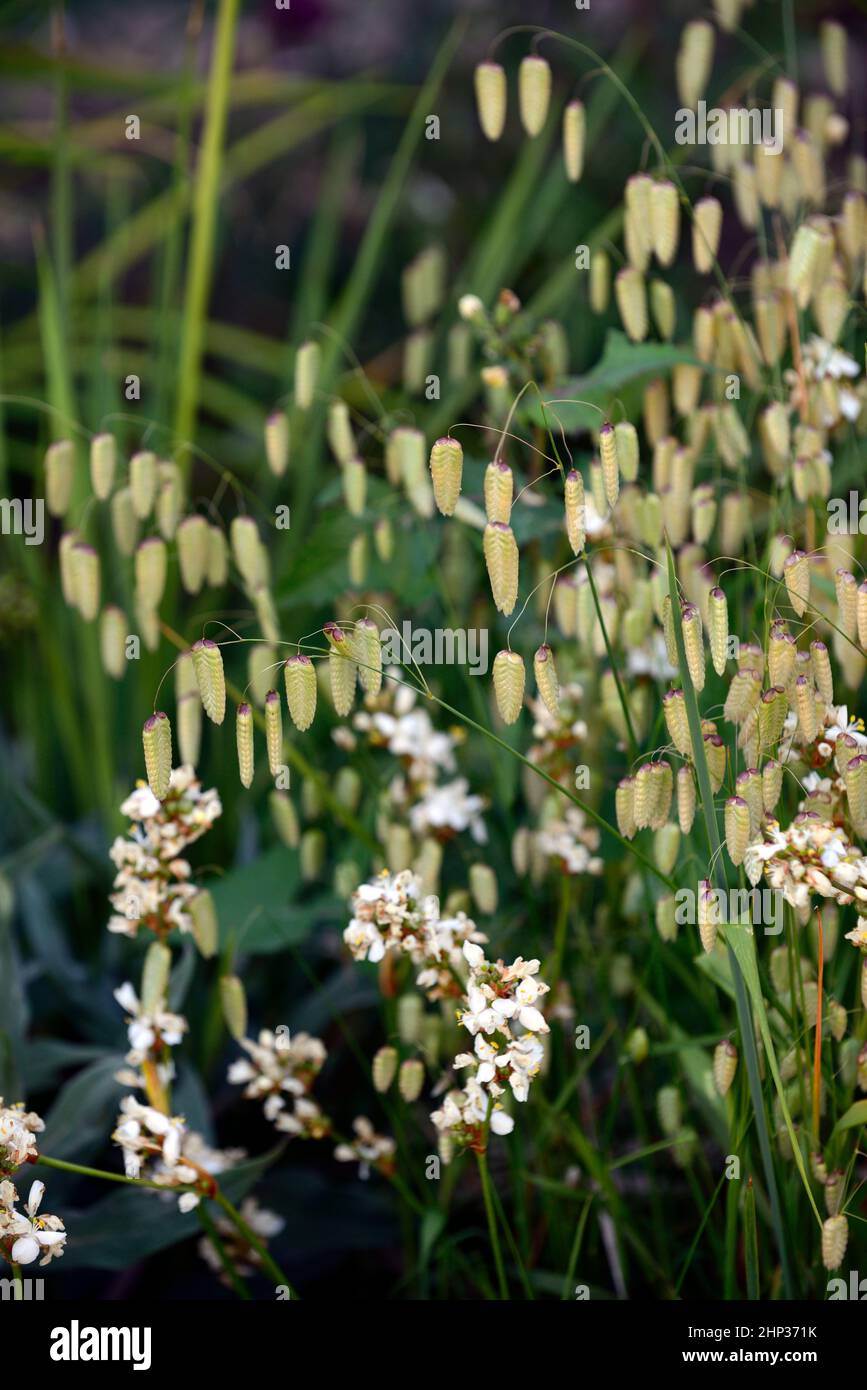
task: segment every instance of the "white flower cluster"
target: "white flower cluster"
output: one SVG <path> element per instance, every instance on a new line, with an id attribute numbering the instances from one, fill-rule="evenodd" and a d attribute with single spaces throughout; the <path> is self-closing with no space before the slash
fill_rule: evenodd
<path id="1" fill-rule="evenodd" d="M 394 1168 L 395 1143 L 393 1139 L 378 1134 L 367 1117 L 359 1116 L 353 1122 L 355 1137 L 352 1141 L 345 1141 L 337 1145 L 334 1152 L 335 1160 L 342 1162 L 359 1162 L 359 1178 L 368 1179 L 372 1167 L 386 1175 L 392 1172 Z"/>
<path id="2" fill-rule="evenodd" d="M 167 1010 L 162 1003 L 150 1013 L 146 1013 L 131 983 L 126 982 L 114 992 L 114 997 L 126 1014 L 130 1049 L 125 1059 L 131 1068 L 139 1069 L 147 1062 L 154 1062 L 161 1085 L 166 1086 L 174 1079 L 174 1064 L 165 1058 L 165 1049 L 178 1046 L 188 1028 L 186 1019 Z M 122 1070 L 116 1074 L 116 1079 L 123 1085 L 145 1088 L 145 1079 L 138 1070 Z"/>
<path id="3" fill-rule="evenodd" d="M 261 1267 L 262 1261 L 258 1251 L 249 1245 L 241 1236 L 236 1226 L 218 1210 L 213 1216 L 214 1224 L 225 1251 L 238 1274 L 247 1278 Z M 279 1234 L 286 1222 L 275 1213 L 259 1206 L 257 1199 L 252 1195 L 245 1198 L 240 1207 L 240 1213 L 245 1223 L 261 1240 L 266 1241 Z M 212 1270 L 218 1274 L 221 1282 L 231 1287 L 223 1262 L 209 1237 L 205 1235 L 198 1244 L 199 1253 Z"/>
<path id="4" fill-rule="evenodd" d="M 461 740 L 460 732 L 435 729 L 427 710 L 417 707 L 417 690 L 400 683 L 403 674 L 396 668 L 388 668 L 380 694 L 366 697 L 365 707 L 354 716 L 353 727 L 366 735 L 373 746 L 385 748 L 403 763 L 404 775 L 394 779 L 389 788 L 389 799 L 392 809 L 407 815 L 414 834 L 419 837 L 432 836 L 443 841 L 468 831 L 477 844 L 486 843 L 487 832 L 482 815 L 486 805 L 485 798 L 470 791 L 468 780 L 458 777 L 441 783 L 440 776 L 456 772 L 455 750 Z M 337 740 L 346 748 L 354 746 L 354 738 L 348 730 Z"/>
<path id="5" fill-rule="evenodd" d="M 850 719 L 847 706 L 825 705 L 822 730 L 811 744 L 805 745 L 795 713 L 787 715 L 779 758 L 785 763 L 806 760 L 811 764 L 799 781 L 804 793 L 792 823 L 784 830 L 775 819 L 765 821 L 761 836 L 744 853 L 744 870 L 753 886 L 764 876 L 772 889 L 781 891 L 803 924 L 809 918 L 812 896 L 828 899 L 843 907 L 854 904 L 860 916 L 859 925 L 846 936 L 857 946 L 867 947 L 867 861 L 862 848 L 853 843 L 842 823 L 848 816 L 845 781 L 837 767 L 837 743 L 842 738 L 859 753 L 867 749 L 862 719 Z"/>
<path id="6" fill-rule="evenodd" d="M 22 1211 L 15 1209 L 20 1199 L 13 1183 L 8 1180 L 0 1181 L 0 1250 L 13 1265 L 29 1265 L 38 1260 L 42 1267 L 63 1254 L 67 1236 L 61 1218 L 44 1213 L 38 1214 L 45 1188 L 41 1181 L 34 1181 L 30 1188 L 27 1201 Z"/>
<path id="7" fill-rule="evenodd" d="M 599 848 L 600 838 L 599 831 L 588 823 L 584 813 L 579 807 L 569 806 L 562 816 L 547 820 L 536 834 L 535 843 L 539 852 L 556 861 L 563 871 L 569 875 L 589 874 L 600 875 L 603 871 L 603 860 L 594 853 Z"/>
<path id="8" fill-rule="evenodd" d="M 126 1096 L 121 1102 L 117 1126 L 111 1138 L 122 1148 L 125 1173 L 129 1178 L 146 1179 L 167 1187 L 196 1186 L 206 1193 L 211 1185 L 208 1178 L 231 1167 L 245 1157 L 245 1151 L 238 1149 L 221 1151 L 210 1147 L 198 1133 L 189 1129 L 182 1117 L 171 1117 L 150 1106 L 141 1104 L 132 1096 Z M 198 1205 L 201 1194 L 191 1190 L 179 1196 L 178 1205 L 181 1212 L 188 1212 Z"/>
<path id="9" fill-rule="evenodd" d="M 462 948 L 466 943 L 485 942 L 486 938 L 462 911 L 453 917 L 441 918 L 439 899 L 434 895 L 423 896 L 421 880 L 408 869 L 396 875 L 384 872 L 371 882 L 360 885 L 352 897 L 353 916 L 344 932 L 344 941 L 355 959 L 380 962 L 390 948 L 406 953 L 420 969 L 416 984 L 432 998 L 454 994 L 457 988 L 453 972 L 463 965 Z"/>
<path id="10" fill-rule="evenodd" d="M 835 389 L 823 392 L 814 409 L 814 413 L 820 415 L 821 423 L 826 429 L 835 426 L 842 419 L 853 423 L 861 413 L 862 401 L 858 393 L 845 383 L 859 377 L 860 371 L 858 364 L 850 355 L 813 333 L 802 347 L 801 368 L 808 383 L 813 386 L 813 393 L 826 381 Z M 792 388 L 792 405 L 797 407 L 799 399 L 799 380 L 797 371 L 791 368 L 784 371 L 784 378 Z M 829 464 L 832 456 L 826 454 Z"/>
<path id="11" fill-rule="evenodd" d="M 784 899 L 794 907 L 802 922 L 809 916 L 812 894 L 831 900 L 842 906 L 854 904 L 867 919 L 867 859 L 860 848 L 853 845 L 840 827 L 824 819 L 814 812 L 806 811 L 798 814 L 788 828 L 783 831 L 775 820 L 767 822 L 763 830 L 763 840 L 748 846 L 744 858 L 744 869 L 751 883 L 757 884 L 763 873 L 772 889 L 782 892 Z M 857 945 L 867 945 L 867 924 L 863 923 L 848 936 Z"/>
<path id="12" fill-rule="evenodd" d="M 23 1105 L 4 1106 L 0 1096 L 0 1177 L 8 1175 L 28 1161 L 35 1161 L 37 1154 L 35 1135 L 44 1131 L 44 1122 L 35 1112 L 24 1112 Z"/>
<path id="13" fill-rule="evenodd" d="M 412 782 L 426 785 L 436 781 L 441 772 L 452 773 L 456 769 L 455 750 L 458 740 L 452 733 L 435 729 L 426 709 L 417 707 L 417 691 L 401 682 L 404 674 L 397 668 L 389 668 L 384 674 L 384 683 L 378 695 L 365 697 L 364 708 L 356 713 L 352 722 L 355 729 L 366 734 L 371 745 L 385 748 L 394 756 L 404 760 L 408 775 Z"/>
<path id="14" fill-rule="evenodd" d="M 459 1023 L 474 1037 L 473 1053 L 460 1053 L 453 1062 L 456 1069 L 473 1068 L 462 1090 L 447 1092 L 442 1107 L 430 1116 L 438 1130 L 459 1145 L 483 1151 L 487 1141 L 487 1131 L 504 1136 L 514 1129 L 514 1119 L 503 1110 L 501 1098 L 508 1086 L 515 1100 L 523 1103 L 528 1097 L 531 1080 L 540 1072 L 545 1050 L 539 1036 L 550 1031 L 538 1004 L 550 987 L 536 978 L 541 962 L 518 958 L 509 966 L 488 961 L 480 947 L 467 941 L 463 949 L 470 970 L 464 1008 L 458 1012 Z"/>
<path id="15" fill-rule="evenodd" d="M 182 856 L 183 850 L 210 829 L 223 810 L 216 790 L 203 790 L 191 766 L 172 771 L 170 791 L 161 804 L 146 785 L 139 786 L 123 803 L 120 810 L 134 823 L 129 836 L 116 838 L 109 853 L 117 870 L 111 902 L 114 912 L 107 925 L 110 932 L 134 937 L 143 926 L 162 936 L 176 928 L 187 932 L 193 927 L 187 908 L 197 889 L 191 881 L 191 865 Z"/>
<path id="16" fill-rule="evenodd" d="M 297 1137 L 321 1138 L 330 1131 L 330 1122 L 310 1096 L 309 1092 L 328 1055 L 321 1040 L 301 1031 L 293 1036 L 261 1029 L 256 1041 L 244 1038 L 240 1044 L 248 1055 L 232 1063 L 228 1072 L 228 1082 L 244 1086 L 244 1098 L 264 1101 L 263 1110 L 266 1117 L 278 1130 Z M 293 1108 L 287 1110 L 287 1101 L 291 1102 Z"/>

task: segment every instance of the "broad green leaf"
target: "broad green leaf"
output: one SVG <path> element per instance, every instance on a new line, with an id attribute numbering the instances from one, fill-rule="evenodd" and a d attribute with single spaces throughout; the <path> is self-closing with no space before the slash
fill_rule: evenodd
<path id="1" fill-rule="evenodd" d="M 591 408 L 595 404 L 606 410 L 611 408 L 614 399 L 625 387 L 642 383 L 647 379 L 669 372 L 676 364 L 696 362 L 694 353 L 689 347 L 663 343 L 631 343 L 623 332 L 611 330 L 607 336 L 602 357 L 591 371 L 582 376 L 565 380 L 547 394 L 555 403 L 547 412 L 549 421 L 555 418 L 570 432 L 599 427 L 601 417 L 598 410 Z M 540 425 L 545 425 L 545 416 L 538 398 L 528 397 L 522 415 Z M 590 406 L 576 402 L 589 401 Z"/>
<path id="2" fill-rule="evenodd" d="M 845 1130 L 860 1127 L 867 1124 L 867 1100 L 863 1100 L 854 1103 L 838 1121 L 833 1131 L 833 1135 Z"/>
<path id="3" fill-rule="evenodd" d="M 761 1033 L 769 1068 L 771 1072 L 796 1163 L 806 1192 L 817 1220 L 821 1225 L 821 1218 L 818 1211 L 789 1109 L 772 1039 L 758 972 L 753 931 L 750 927 L 738 924 L 730 924 L 725 928 L 726 942 L 730 945 L 739 964 L 749 993 Z"/>
<path id="4" fill-rule="evenodd" d="M 199 1233 L 200 1227 L 195 1211 L 184 1215 L 178 1210 L 177 1197 L 150 1189 L 138 1189 L 124 1185 L 82 1211 L 64 1211 L 64 1219 L 68 1237 L 64 1258 L 64 1268 L 126 1269 L 153 1254 Z M 281 1150 L 276 1149 L 260 1157 L 243 1162 L 219 1176 L 220 1187 L 235 1205 L 247 1194 Z M 46 1177 L 50 1178 L 52 1170 L 46 1170 Z"/>

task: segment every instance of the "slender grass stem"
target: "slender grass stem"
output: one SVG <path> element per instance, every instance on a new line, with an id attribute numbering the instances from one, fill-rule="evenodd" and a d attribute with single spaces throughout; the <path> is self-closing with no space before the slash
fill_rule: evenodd
<path id="1" fill-rule="evenodd" d="M 190 254 L 184 303 L 183 332 L 178 369 L 179 390 L 175 422 L 176 433 L 180 442 L 192 437 L 197 414 L 205 322 L 212 270 L 225 136 L 240 0 L 220 0 L 209 83 L 203 141 L 196 177 Z M 184 454 L 185 468 L 189 470 L 189 456 Z"/>
<path id="2" fill-rule="evenodd" d="M 297 1300 L 299 1295 L 283 1271 L 270 1254 L 265 1244 L 254 1232 L 238 1210 L 219 1188 L 214 1194 L 213 1199 L 221 1208 L 236 1227 L 243 1238 L 259 1256 L 263 1269 L 273 1280 L 275 1284 L 289 1289 L 291 1298 Z"/>
<path id="3" fill-rule="evenodd" d="M 496 1270 L 500 1300 L 508 1300 L 509 1296 L 497 1226 L 486 1153 L 476 1153 L 477 1161 L 487 1219 L 491 1247 Z"/>
<path id="4" fill-rule="evenodd" d="M 201 1202 L 197 1209 L 198 1218 L 208 1239 L 214 1248 L 232 1287 L 239 1299 L 246 1301 L 251 1300 L 251 1294 L 228 1252 L 222 1239 L 207 1209 L 207 1203 Z"/>

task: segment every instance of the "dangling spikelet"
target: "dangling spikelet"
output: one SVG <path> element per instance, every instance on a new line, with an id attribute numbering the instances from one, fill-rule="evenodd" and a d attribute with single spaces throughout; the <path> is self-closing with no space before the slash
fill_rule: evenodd
<path id="1" fill-rule="evenodd" d="M 774 686 L 786 687 L 794 671 L 796 656 L 796 644 L 790 634 L 781 629 L 771 630 L 768 645 L 768 667 L 770 680 Z"/>
<path id="2" fill-rule="evenodd" d="M 317 699 L 317 683 L 315 669 L 309 657 L 300 653 L 288 658 L 284 667 L 285 684 L 288 709 L 294 725 L 298 730 L 303 732 L 311 726 L 315 715 Z"/>
<path id="3" fill-rule="evenodd" d="M 755 836 L 763 821 L 763 805 L 761 776 L 756 768 L 749 768 L 740 773 L 736 778 L 735 787 L 737 795 L 745 801 L 749 809 L 750 815 L 750 838 Z"/>
<path id="4" fill-rule="evenodd" d="M 689 835 L 694 821 L 696 806 L 696 791 L 693 773 L 689 767 L 683 766 L 678 769 L 676 781 L 676 792 L 678 823 L 683 835 Z"/>
<path id="5" fill-rule="evenodd" d="M 774 759 L 770 759 L 765 764 L 762 771 L 762 794 L 763 808 L 767 815 L 772 816 L 778 803 L 782 788 L 783 770 L 782 765 Z"/>
<path id="6" fill-rule="evenodd" d="M 800 731 L 805 743 L 809 744 L 815 741 L 818 732 L 816 705 L 812 681 L 802 674 L 795 679 L 795 705 Z"/>
<path id="7" fill-rule="evenodd" d="M 820 25 L 820 33 L 823 65 L 829 88 L 836 97 L 841 98 L 845 96 L 848 84 L 847 63 L 847 34 L 843 25 L 835 21 L 827 20 Z"/>
<path id="8" fill-rule="evenodd" d="M 201 735 L 202 708 L 198 690 L 196 689 L 191 693 L 187 693 L 179 697 L 177 703 L 177 729 L 180 764 L 195 767 L 199 759 Z"/>
<path id="9" fill-rule="evenodd" d="M 96 549 L 86 544 L 77 541 L 72 548 L 71 557 L 75 603 L 82 618 L 86 621 L 93 621 L 98 615 L 100 603 L 101 579 L 100 559 Z"/>
<path id="10" fill-rule="evenodd" d="M 578 470 L 572 469 L 567 476 L 565 484 L 565 514 L 567 535 L 571 549 L 575 555 L 580 554 L 584 547 L 586 538 L 586 512 L 583 480 Z"/>
<path id="11" fill-rule="evenodd" d="M 487 520 L 491 523 L 497 522 L 509 526 L 513 497 L 514 481 L 511 469 L 502 460 L 495 460 L 486 467 L 484 479 L 484 495 Z"/>
<path id="12" fill-rule="evenodd" d="M 329 445 L 337 462 L 342 465 L 356 455 L 356 445 L 351 423 L 348 405 L 341 397 L 332 401 L 329 405 L 326 431 Z"/>
<path id="13" fill-rule="evenodd" d="M 708 197 L 699 200 L 695 205 L 692 229 L 692 252 L 695 269 L 702 274 L 706 274 L 712 271 L 719 247 L 723 215 L 722 206 L 716 198 Z"/>
<path id="14" fill-rule="evenodd" d="M 657 831 L 668 820 L 670 811 L 673 792 L 673 775 L 670 765 L 664 761 L 654 761 L 650 768 L 650 794 L 649 827 Z"/>
<path id="15" fill-rule="evenodd" d="M 620 474 L 624 482 L 633 483 L 637 479 L 639 467 L 639 446 L 637 430 L 631 422 L 621 421 L 614 428 L 617 458 Z"/>
<path id="16" fill-rule="evenodd" d="M 191 650 L 192 658 L 202 704 L 206 714 L 216 724 L 222 724 L 225 715 L 226 693 L 223 659 L 219 646 L 210 639 L 204 638 L 195 642 Z"/>
<path id="17" fill-rule="evenodd" d="M 198 594 L 204 582 L 208 562 L 209 536 L 208 523 L 202 515 L 192 515 L 187 517 L 179 524 L 176 534 L 179 568 L 183 587 L 189 594 Z"/>
<path id="18" fill-rule="evenodd" d="M 525 669 L 523 660 L 519 654 L 510 650 L 500 650 L 495 658 L 493 665 L 493 681 L 495 697 L 500 716 L 507 725 L 513 724 L 518 718 L 522 709 L 525 681 Z"/>
<path id="19" fill-rule="evenodd" d="M 566 105 L 563 116 L 563 152 L 567 179 L 574 183 L 579 181 L 583 172 L 585 136 L 585 109 L 582 101 L 574 100 Z"/>
<path id="20" fill-rule="evenodd" d="M 788 703 L 784 689 L 777 685 L 762 693 L 758 706 L 758 720 L 759 746 L 763 751 L 774 747 L 781 737 L 788 709 Z"/>
<path id="21" fill-rule="evenodd" d="M 697 903 L 697 923 L 703 949 L 708 955 L 715 949 L 720 919 L 719 901 L 708 879 L 699 881 Z"/>
<path id="22" fill-rule="evenodd" d="M 167 568 L 167 553 L 165 543 L 160 537 L 153 536 L 147 538 L 138 545 L 135 555 L 135 578 L 137 595 L 142 607 L 150 611 L 155 611 L 162 599 L 165 587 Z"/>
<path id="23" fill-rule="evenodd" d="M 224 534 L 219 526 L 211 524 L 208 530 L 208 545 L 207 582 L 210 587 L 218 588 L 227 582 L 228 575 L 228 545 Z"/>
<path id="24" fill-rule="evenodd" d="M 761 675 L 759 671 L 749 668 L 743 668 L 738 670 L 732 680 L 724 706 L 724 716 L 727 721 L 734 723 L 740 723 L 746 720 L 759 699 L 761 691 Z"/>
<path id="25" fill-rule="evenodd" d="M 735 796 L 728 799 L 725 804 L 725 834 L 726 846 L 733 865 L 737 867 L 743 862 L 744 854 L 750 841 L 751 821 L 749 805 L 741 796 Z"/>
<path id="26" fill-rule="evenodd" d="M 70 440 L 64 439 L 52 443 L 46 451 L 45 460 L 45 499 L 48 510 L 52 516 L 59 517 L 63 516 L 67 510 L 70 502 L 74 475 L 74 446 Z"/>
<path id="27" fill-rule="evenodd" d="M 847 799 L 851 819 L 856 832 L 863 836 L 867 831 L 867 756 L 861 754 L 849 760 L 844 771 Z"/>
<path id="28" fill-rule="evenodd" d="M 624 193 L 624 236 L 627 259 L 630 265 L 643 274 L 647 269 L 652 248 L 651 204 L 652 180 L 646 174 L 638 174 L 628 178 Z"/>
<path id="29" fill-rule="evenodd" d="M 514 609 L 517 597 L 519 570 L 519 554 L 514 535 L 510 527 L 498 522 L 487 524 L 484 532 L 483 549 L 494 601 L 498 610 L 508 616 Z"/>
<path id="30" fill-rule="evenodd" d="M 90 449 L 90 471 L 92 488 L 96 497 L 100 500 L 107 499 L 112 489 L 116 465 L 116 444 L 113 435 L 104 433 L 93 436 Z"/>
<path id="31" fill-rule="evenodd" d="M 169 792 L 172 767 L 171 729 L 167 715 L 159 710 L 146 720 L 143 729 L 143 747 L 148 784 L 153 794 L 158 800 L 163 801 Z"/>
<path id="32" fill-rule="evenodd" d="M 393 540 L 393 531 L 390 521 L 385 517 L 381 517 L 374 526 L 374 543 L 377 555 L 384 564 L 388 564 L 392 558 L 394 549 Z"/>
<path id="33" fill-rule="evenodd" d="M 353 458 L 346 461 L 342 473 L 342 483 L 344 499 L 350 516 L 361 517 L 365 510 L 367 490 L 367 472 L 364 462 L 359 458 Z"/>
<path id="34" fill-rule="evenodd" d="M 285 473 L 289 463 L 290 445 L 290 429 L 288 417 L 285 411 L 279 410 L 274 412 L 266 419 L 264 431 L 264 440 L 266 459 L 269 469 L 273 475 L 280 477 Z"/>
<path id="35" fill-rule="evenodd" d="M 816 687 L 823 700 L 829 704 L 833 703 L 833 676 L 828 648 L 824 642 L 815 640 L 810 643 L 811 663 L 811 669 Z"/>
<path id="36" fill-rule="evenodd" d="M 519 107 L 521 122 L 528 136 L 535 137 L 540 133 L 546 122 L 550 102 L 551 88 L 551 68 L 546 60 L 534 55 L 527 55 L 522 59 L 519 69 Z"/>
<path id="37" fill-rule="evenodd" d="M 683 609 L 682 622 L 683 639 L 687 665 L 695 692 L 700 693 L 704 688 L 706 672 L 700 613 L 694 605 L 690 604 Z"/>
<path id="38" fill-rule="evenodd" d="M 267 571 L 266 558 L 256 522 L 253 518 L 245 515 L 236 515 L 230 524 L 230 538 L 233 557 L 247 588 L 252 590 L 267 580 Z"/>
<path id="39" fill-rule="evenodd" d="M 247 1032 L 247 1000 L 242 982 L 236 975 L 222 975 L 219 981 L 220 996 L 223 1018 L 230 1036 L 237 1041 L 243 1040 Z"/>
<path id="40" fill-rule="evenodd" d="M 589 298 L 592 311 L 597 314 L 605 313 L 608 306 L 610 294 L 610 258 L 605 250 L 597 250 L 591 254 L 590 273 Z"/>
<path id="41" fill-rule="evenodd" d="M 461 490 L 463 459 L 463 453 L 461 443 L 447 435 L 437 440 L 432 447 L 430 457 L 430 469 L 432 477 L 434 496 L 439 511 L 444 515 L 452 516 Z"/>
<path id="42" fill-rule="evenodd" d="M 824 1186 L 824 1197 L 826 1209 L 830 1216 L 838 1215 L 844 1198 L 845 1190 L 845 1173 L 840 1169 L 836 1169 L 827 1174 Z"/>
<path id="43" fill-rule="evenodd" d="M 714 1085 L 719 1095 L 723 1097 L 728 1093 L 736 1073 L 738 1058 L 737 1048 L 729 1040 L 723 1040 L 717 1046 L 714 1052 L 713 1065 L 713 1075 Z"/>
<path id="44" fill-rule="evenodd" d="M 367 571 L 367 536 L 362 533 L 353 538 L 350 544 L 347 564 L 349 584 L 356 588 L 364 588 Z"/>
<path id="45" fill-rule="evenodd" d="M 857 587 L 856 620 L 858 640 L 862 649 L 867 650 L 867 580 Z"/>
<path id="46" fill-rule="evenodd" d="M 100 617 L 100 650 L 103 666 L 108 675 L 119 680 L 125 672 L 127 624 L 126 616 L 122 610 L 115 606 L 106 606 Z"/>
<path id="47" fill-rule="evenodd" d="M 635 778 L 627 777 L 619 780 L 615 794 L 615 805 L 616 819 L 619 832 L 627 839 L 631 840 L 634 836 L 638 827 L 636 822 L 634 809 L 635 803 Z"/>
<path id="48" fill-rule="evenodd" d="M 358 620 L 355 631 L 355 644 L 359 679 L 366 694 L 375 695 L 379 693 L 382 683 L 382 651 L 380 637 L 376 623 L 369 616 Z"/>
<path id="49" fill-rule="evenodd" d="M 113 536 L 118 550 L 123 556 L 128 557 L 134 553 L 139 533 L 139 523 L 134 508 L 131 489 L 123 486 L 114 492 L 110 501 L 110 510 Z"/>
<path id="50" fill-rule="evenodd" d="M 595 458 L 591 460 L 589 469 L 591 493 L 595 510 L 600 517 L 606 516 L 608 509 L 601 462 Z"/>
<path id="51" fill-rule="evenodd" d="M 676 301 L 672 287 L 660 279 L 653 279 L 650 284 L 650 303 L 653 320 L 659 335 L 664 341 L 670 341 L 673 337 L 676 325 Z"/>
<path id="52" fill-rule="evenodd" d="M 339 716 L 346 717 L 353 706 L 356 678 L 356 667 L 351 643 L 348 637 L 336 622 L 327 622 L 322 630 L 329 643 L 329 667 L 330 689 L 335 710 Z"/>
<path id="53" fill-rule="evenodd" d="M 150 516 L 155 500 L 158 480 L 156 456 L 152 451 L 138 451 L 130 460 L 129 469 L 129 483 L 135 513 L 139 520 L 145 520 Z"/>
<path id="54" fill-rule="evenodd" d="M 838 568 L 835 575 L 836 594 L 838 607 L 840 626 L 845 636 L 851 639 L 855 637 L 858 624 L 858 586 L 853 574 L 842 568 Z"/>
<path id="55" fill-rule="evenodd" d="M 252 709 L 248 703 L 242 703 L 237 707 L 236 720 L 236 740 L 240 780 L 244 787 L 249 788 L 252 782 L 254 774 L 254 741 Z"/>
<path id="56" fill-rule="evenodd" d="M 845 1215 L 840 1214 L 827 1218 L 823 1224 L 821 1241 L 822 1249 L 822 1258 L 825 1268 L 830 1271 L 837 1269 L 843 1261 L 848 1241 L 848 1223 Z"/>
<path id="57" fill-rule="evenodd" d="M 640 271 L 631 266 L 620 270 L 615 278 L 615 295 L 621 320 L 628 337 L 634 342 L 641 342 L 647 337 L 648 327 L 647 299 L 644 278 Z"/>
<path id="58" fill-rule="evenodd" d="M 837 738 L 834 750 L 834 760 L 838 773 L 843 777 L 850 761 L 858 755 L 858 744 L 852 736 L 846 733 L 841 733 Z"/>
<path id="59" fill-rule="evenodd" d="M 653 183 L 650 196 L 651 228 L 654 254 L 663 266 L 670 266 L 676 257 L 680 231 L 680 208 L 678 192 L 676 186 L 668 180 Z"/>
<path id="60" fill-rule="evenodd" d="M 308 410 L 313 403 L 319 374 L 321 351 L 318 342 L 307 340 L 299 346 L 296 353 L 294 372 L 294 398 L 297 408 L 302 411 Z"/>
<path id="61" fill-rule="evenodd" d="M 810 591 L 810 562 L 804 551 L 796 550 L 787 559 L 783 568 L 783 575 L 790 603 L 798 616 L 803 616 L 809 601 Z"/>
<path id="62" fill-rule="evenodd" d="M 811 296 L 817 268 L 822 254 L 822 238 L 816 227 L 803 222 L 795 232 L 790 252 L 788 266 L 788 287 L 795 297 L 800 309 L 805 309 Z"/>
<path id="63" fill-rule="evenodd" d="M 714 795 L 719 791 L 725 774 L 726 762 L 726 748 L 721 737 L 716 734 L 706 734 L 703 739 L 711 784 Z"/>
<path id="64" fill-rule="evenodd" d="M 654 862 L 661 873 L 668 875 L 673 871 L 678 857 L 681 835 L 678 827 L 673 822 L 668 822 L 656 830 L 654 838 Z"/>
<path id="65" fill-rule="evenodd" d="M 477 65 L 475 71 L 475 91 L 479 121 L 484 134 L 489 141 L 496 141 L 500 139 L 505 125 L 507 98 L 506 74 L 501 65 L 489 61 Z"/>
<path id="66" fill-rule="evenodd" d="M 693 20 L 684 25 L 676 58 L 676 72 L 678 96 L 682 106 L 693 108 L 704 94 L 713 64 L 715 37 L 713 26 L 705 20 Z"/>
<path id="67" fill-rule="evenodd" d="M 654 448 L 658 442 L 670 433 L 669 403 L 666 382 L 661 378 L 657 378 L 648 383 L 643 393 L 643 417 L 645 432 Z"/>
<path id="68" fill-rule="evenodd" d="M 550 714 L 557 715 L 559 708 L 559 683 L 552 650 L 547 644 L 543 644 L 537 650 L 534 657 L 534 673 L 539 692 L 546 707 Z"/>
<path id="69" fill-rule="evenodd" d="M 613 509 L 618 499 L 620 487 L 616 435 L 611 423 L 606 421 L 600 430 L 599 443 L 603 482 L 606 501 L 609 508 Z"/>
<path id="70" fill-rule="evenodd" d="M 418 1058 L 408 1058 L 402 1062 L 398 1077 L 398 1088 L 402 1099 L 407 1103 L 412 1103 L 418 1099 L 424 1083 L 424 1063 Z"/>
<path id="71" fill-rule="evenodd" d="M 279 693 L 274 690 L 269 690 L 265 699 L 265 727 L 267 752 L 269 767 L 272 777 L 276 777 L 282 766 L 283 737 L 282 712 Z"/>
<path id="72" fill-rule="evenodd" d="M 286 792 L 275 788 L 269 795 L 269 807 L 273 823 L 278 835 L 283 843 L 290 848 L 297 848 L 300 840 L 300 827 L 297 813 L 294 804 Z"/>
<path id="73" fill-rule="evenodd" d="M 387 1045 L 380 1048 L 374 1056 L 372 1064 L 372 1077 L 375 1090 L 380 1094 L 385 1094 L 389 1089 L 397 1072 L 398 1056 L 396 1047 Z"/>
<path id="74" fill-rule="evenodd" d="M 684 692 L 679 689 L 672 689 L 667 692 L 663 698 L 663 711 L 669 735 L 677 751 L 686 756 L 691 753 L 691 741 Z"/>
<path id="75" fill-rule="evenodd" d="M 718 676 L 724 675 L 727 659 L 727 647 L 729 632 L 727 601 L 724 592 L 718 587 L 713 587 L 708 597 L 708 635 L 713 667 Z"/>
<path id="76" fill-rule="evenodd" d="M 652 785 L 653 775 L 651 762 L 639 766 L 634 779 L 633 812 L 636 828 L 640 830 L 649 826 L 653 810 L 652 801 L 653 790 Z"/>

